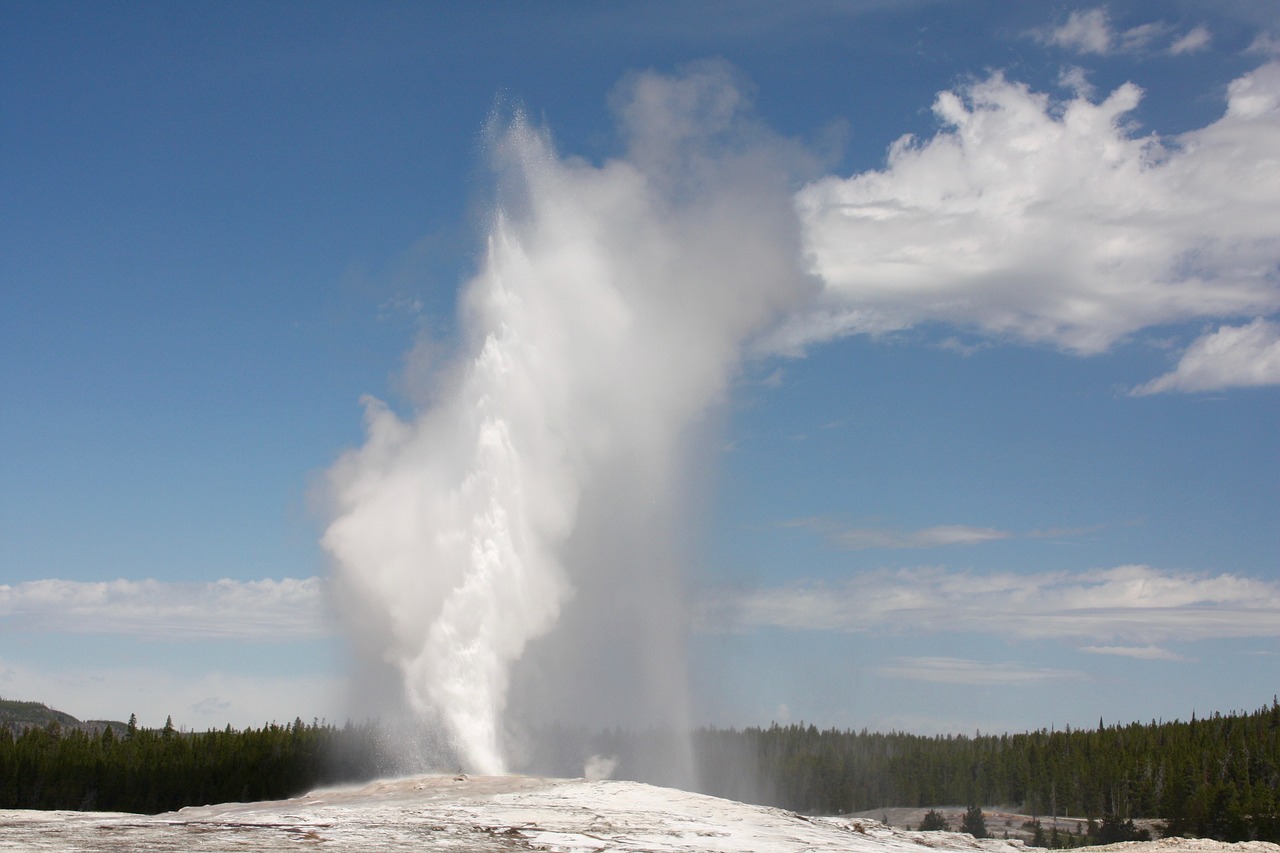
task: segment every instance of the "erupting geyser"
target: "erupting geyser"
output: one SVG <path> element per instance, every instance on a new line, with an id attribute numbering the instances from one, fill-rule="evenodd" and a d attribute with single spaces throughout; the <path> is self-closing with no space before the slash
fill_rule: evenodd
<path id="1" fill-rule="evenodd" d="M 800 271 L 798 225 L 774 140 L 743 117 L 743 98 L 726 67 L 710 63 L 674 80 L 647 73 L 621 87 L 616 106 L 628 145 L 626 156 L 599 166 L 556 156 L 548 137 L 518 117 L 493 137 L 498 194 L 483 264 L 460 300 L 461 353 L 433 374 L 432 404 L 404 420 L 378 401 L 367 401 L 367 443 L 341 458 L 328 479 L 332 518 L 322 542 L 333 558 L 335 597 L 359 643 L 399 671 L 410 708 L 442 731 L 463 767 L 477 773 L 504 773 L 511 669 L 532 641 L 554 630 L 580 632 L 547 647 L 603 649 L 618 659 L 582 669 L 623 668 L 636 693 L 658 690 L 653 680 L 683 678 L 681 661 L 651 659 L 679 653 L 677 642 L 658 643 L 643 621 L 682 613 L 677 554 L 669 539 L 682 492 L 683 452 L 702 415 L 723 397 L 745 341 L 802 297 L 811 285 Z M 571 702 L 609 705 L 607 683 L 572 683 L 574 667 L 565 665 L 554 677 Z M 606 644 L 599 619 L 559 619 L 568 606 L 612 613 Z"/>

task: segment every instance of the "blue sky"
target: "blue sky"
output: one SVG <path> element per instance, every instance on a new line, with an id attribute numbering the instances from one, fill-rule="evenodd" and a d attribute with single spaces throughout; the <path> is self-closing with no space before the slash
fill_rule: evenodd
<path id="1" fill-rule="evenodd" d="M 336 459 L 366 442 L 362 396 L 380 398 L 407 424 L 439 402 L 422 373 L 469 361 L 477 321 L 458 318 L 458 294 L 485 267 L 505 146 L 535 160 L 507 128 L 519 108 L 552 139 L 554 166 L 525 190 L 534 200 L 569 198 L 573 176 L 625 194 L 609 164 L 631 164 L 685 212 L 739 193 L 786 220 L 776 231 L 721 211 L 699 245 L 658 244 L 706 272 L 707 294 L 726 297 L 679 340 L 699 357 L 713 337 L 725 349 L 693 401 L 670 408 L 699 434 L 678 456 L 691 471 L 667 522 L 686 586 L 692 719 L 726 726 L 786 721 L 913 731 L 1017 730 L 1260 707 L 1280 684 L 1280 17 L 1265 3 L 965 3 L 938 2 L 550 4 L 0 4 L 0 447 L 0 696 L 46 701 L 77 715 L 202 727 L 348 714 L 349 611 L 326 596 L 335 550 L 323 548 Z M 735 265 L 754 245 L 734 235 L 763 233 L 756 314 L 719 323 L 739 306 Z M 572 531 L 546 548 L 577 588 L 594 588 L 573 566 L 594 540 Z M 672 116 L 692 122 L 687 135 L 733 168 L 698 166 Z M 542 221 L 510 207 L 535 261 Z M 682 370 L 644 359 L 642 379 L 675 384 Z M 783 255 L 796 261 L 776 288 L 764 268 Z M 689 116 L 669 103 L 694 92 Z"/>

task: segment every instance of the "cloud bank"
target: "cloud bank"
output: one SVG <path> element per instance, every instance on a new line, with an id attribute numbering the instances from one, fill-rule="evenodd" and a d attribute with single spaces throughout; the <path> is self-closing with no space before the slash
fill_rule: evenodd
<path id="1" fill-rule="evenodd" d="M 1223 638 L 1280 637 L 1280 583 L 1228 574 L 1200 575 L 1164 571 L 1147 566 L 1134 565 L 1075 573 L 984 574 L 929 568 L 864 573 L 842 584 L 804 584 L 742 592 L 712 591 L 698 619 L 703 630 L 718 632 L 746 631 L 768 626 L 794 630 L 924 632 L 962 632 L 1034 640 L 1040 639 L 1089 641 L 1099 653 L 1121 654 L 1114 646 L 1102 653 L 1099 641 L 1154 644 L 1172 641 L 1187 642 Z"/>
<path id="2" fill-rule="evenodd" d="M 154 639 L 288 641 L 317 638 L 331 633 L 323 582 L 315 578 L 243 581 L 225 579 L 208 583 L 168 583 L 152 579 L 85 582 L 49 579 L 0 586 L 0 631 L 47 632 L 126 635 Z"/>

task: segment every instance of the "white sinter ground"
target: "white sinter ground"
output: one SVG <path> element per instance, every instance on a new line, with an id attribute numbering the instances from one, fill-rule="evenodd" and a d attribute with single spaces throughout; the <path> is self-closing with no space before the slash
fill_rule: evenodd
<path id="1" fill-rule="evenodd" d="M 430 849 L 475 851 L 538 850 L 583 853 L 599 851 L 650 851 L 666 853 L 788 853 L 803 851 L 851 851 L 855 853 L 919 853 L 922 849 L 1016 853 L 1028 849 L 1019 841 L 977 840 L 960 833 L 906 831 L 861 818 L 814 817 L 633 782 L 560 780 L 513 776 L 456 778 L 444 775 L 376 782 L 360 788 L 326 790 L 285 801 L 195 807 L 156 816 L 68 812 L 0 811 L 0 850 L 90 853 L 123 850 L 172 851 L 295 851 L 313 846 L 353 853 Z M 1229 849 L 1242 853 L 1280 853 L 1280 846 L 1259 842 L 1230 845 L 1209 841 L 1171 839 L 1123 845 L 1128 853 L 1209 853 Z"/>

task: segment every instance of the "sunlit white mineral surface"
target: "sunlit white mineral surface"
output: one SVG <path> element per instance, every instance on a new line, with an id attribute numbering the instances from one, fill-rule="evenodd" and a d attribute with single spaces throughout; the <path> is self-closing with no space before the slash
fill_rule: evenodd
<path id="1" fill-rule="evenodd" d="M 535 850 L 583 853 L 602 851 L 658 851 L 674 853 L 798 853 L 802 851 L 852 851 L 856 853 L 920 853 L 921 849 L 1020 853 L 1027 850 L 1020 841 L 976 840 L 965 834 L 942 832 L 924 833 L 892 828 L 864 818 L 814 817 L 633 782 L 566 780 L 514 776 L 478 777 L 424 776 L 378 782 L 357 788 L 323 790 L 290 800 L 195 807 L 160 815 L 0 810 L 0 851 L 295 851 L 314 848 L 353 853 L 428 849 L 478 851 Z M 1235 845 L 1174 839 L 1123 845 L 1128 853 L 1201 853 L 1280 853 L 1280 846 L 1258 842 Z"/>

